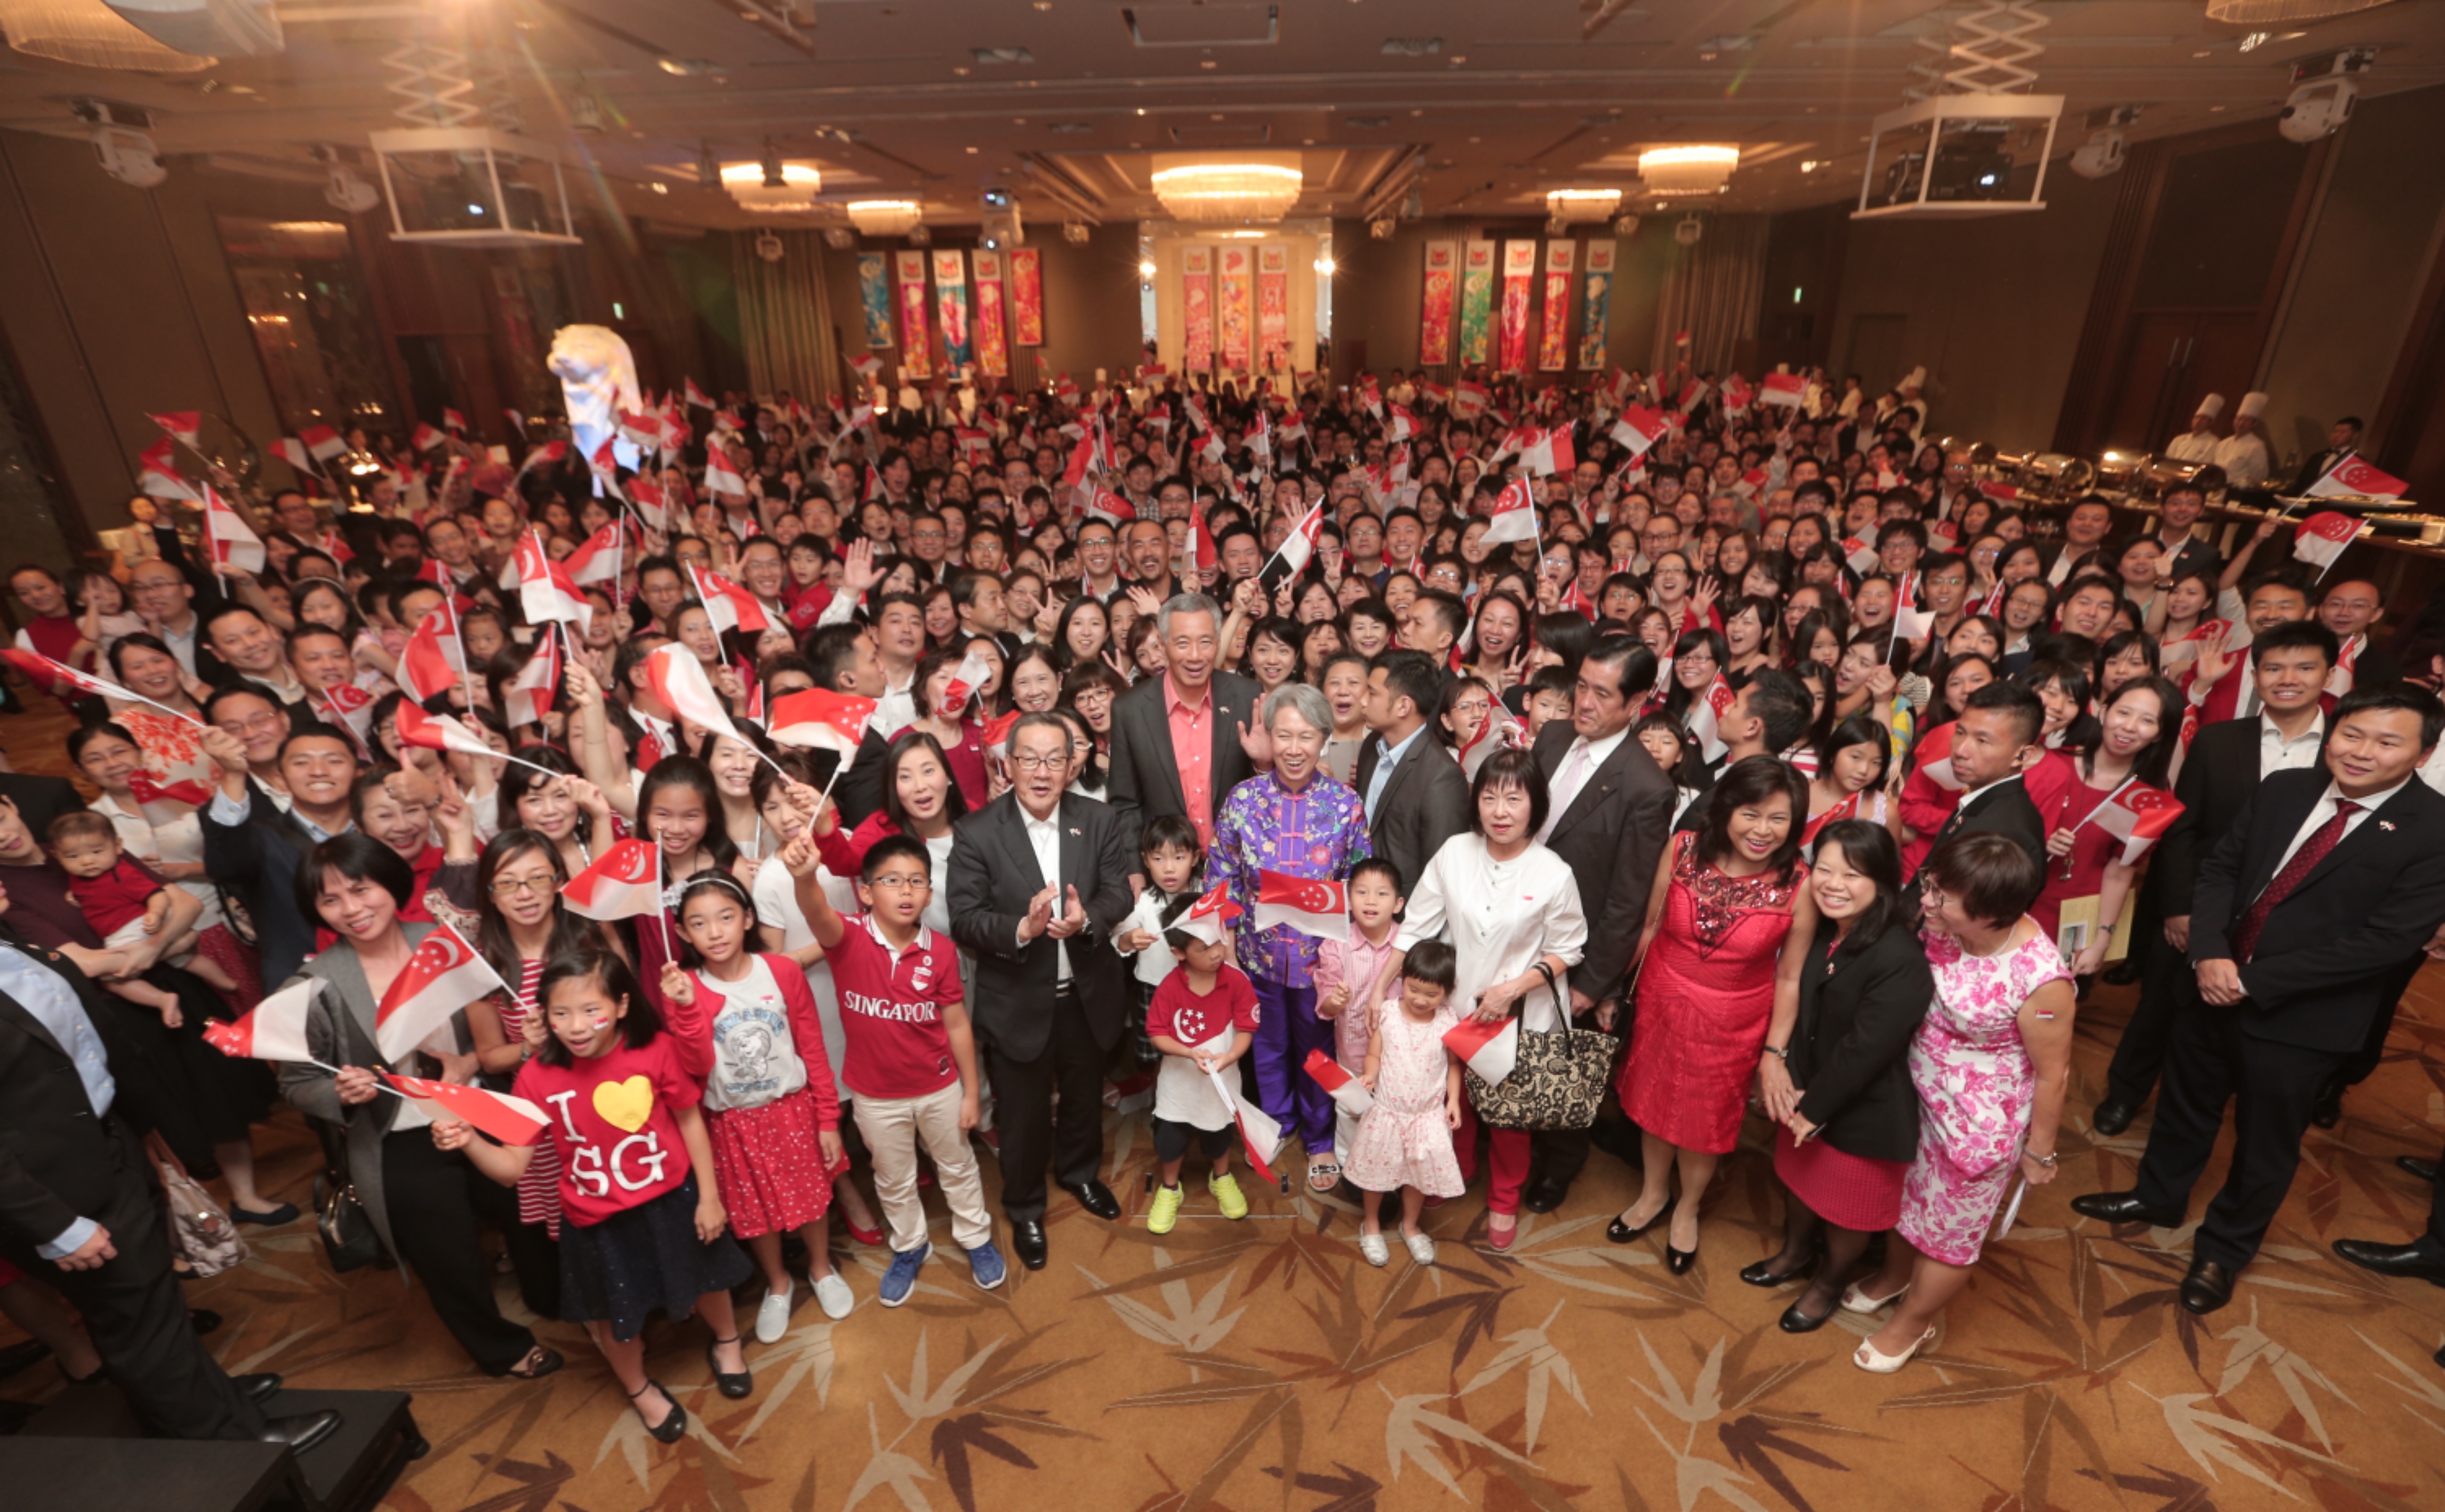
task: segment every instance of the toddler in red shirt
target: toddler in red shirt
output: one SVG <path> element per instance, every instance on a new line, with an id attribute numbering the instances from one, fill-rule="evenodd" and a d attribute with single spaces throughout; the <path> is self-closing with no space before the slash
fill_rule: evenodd
<path id="1" fill-rule="evenodd" d="M 1234 1064 L 1251 1048 L 1260 1011 L 1252 981 L 1229 961 L 1230 946 L 1224 924 L 1241 911 L 1220 886 L 1201 898 L 1165 931 L 1165 941 L 1181 963 L 1156 987 L 1147 1012 L 1149 1041 L 1164 1056 L 1156 1079 L 1152 1131 L 1161 1180 L 1148 1212 L 1148 1233 L 1163 1235 L 1174 1226 L 1185 1199 L 1179 1177 L 1193 1133 L 1211 1168 L 1206 1185 L 1226 1220 L 1242 1220 L 1250 1209 L 1230 1170 L 1230 1153 L 1237 1122 Z"/>
<path id="2" fill-rule="evenodd" d="M 69 893 L 106 947 L 123 948 L 149 942 L 165 928 L 173 902 L 170 890 L 149 871 L 124 856 L 115 827 L 105 815 L 90 811 L 74 811 L 55 817 L 46 832 L 50 852 L 69 877 Z M 236 983 L 219 964 L 196 954 L 196 934 L 186 928 L 162 947 L 159 960 L 192 972 L 223 992 L 235 991 Z M 166 1027 L 178 1028 L 183 1021 L 176 995 L 140 979 L 101 983 L 117 997 L 159 1011 Z"/>

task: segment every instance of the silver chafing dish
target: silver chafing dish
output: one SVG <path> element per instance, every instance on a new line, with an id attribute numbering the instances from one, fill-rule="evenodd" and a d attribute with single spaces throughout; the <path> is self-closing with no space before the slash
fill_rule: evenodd
<path id="1" fill-rule="evenodd" d="M 2162 457 L 2149 459 L 2134 473 L 2128 491 L 2149 499 L 2160 498 L 2178 484 L 2193 485 L 2209 495 L 2226 488 L 2226 471 L 2214 463 L 2184 463 Z"/>
<path id="2" fill-rule="evenodd" d="M 2149 453 L 2119 449 L 2108 449 L 2100 454 L 2096 466 L 2096 487 L 2110 492 L 2128 492 L 2132 486 L 2135 476 L 2154 459 Z"/>

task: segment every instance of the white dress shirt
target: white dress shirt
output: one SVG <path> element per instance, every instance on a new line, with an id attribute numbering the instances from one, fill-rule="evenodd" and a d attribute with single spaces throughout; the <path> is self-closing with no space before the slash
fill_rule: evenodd
<path id="1" fill-rule="evenodd" d="M 1063 888 L 1060 865 L 1060 812 L 1057 805 L 1050 816 L 1038 819 L 1021 804 L 1017 808 L 1044 881 L 1055 888 L 1052 914 L 1057 920 L 1066 910 L 1067 896 Z M 1056 940 L 1056 984 L 1071 981 L 1073 972 L 1065 941 Z"/>
<path id="2" fill-rule="evenodd" d="M 876 700 L 876 706 L 868 726 L 887 742 L 915 720 L 918 715 L 913 696 L 914 672 L 910 678 L 896 687 L 887 685 Z"/>
<path id="3" fill-rule="evenodd" d="M 2314 765 L 2324 737 L 2325 719 L 2323 711 L 2317 712 L 2300 736 L 2287 739 L 2263 708 L 2260 713 L 2259 773 L 2262 779 L 2277 772 L 2305 768 Z"/>
<path id="4" fill-rule="evenodd" d="M 1545 842 L 1565 812 L 1594 775 L 1628 737 L 1628 725 L 1610 736 L 1592 742 L 1583 737 L 1576 737 L 1564 754 L 1549 791 L 1549 812 L 1536 838 L 1540 845 Z"/>

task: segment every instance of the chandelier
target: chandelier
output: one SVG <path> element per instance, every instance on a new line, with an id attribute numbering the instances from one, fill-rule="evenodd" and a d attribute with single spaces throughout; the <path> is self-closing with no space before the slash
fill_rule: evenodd
<path id="1" fill-rule="evenodd" d="M 2230 24 L 2298 24 L 2321 20 L 2373 8 L 2385 0 L 2208 0 L 2206 14 L 2210 20 Z"/>
<path id="2" fill-rule="evenodd" d="M 1564 225 L 1596 222 L 1611 218 L 1618 208 L 1623 194 L 1617 189 L 1563 189 L 1549 192 L 1546 198 L 1550 218 Z"/>
<path id="3" fill-rule="evenodd" d="M 98 0 L 0 0 L 0 23 L 13 50 L 59 62 L 91 68 L 182 74 L 213 66 L 216 58 L 187 53 L 166 47 Z"/>
<path id="4" fill-rule="evenodd" d="M 1200 222 L 1279 220 L 1299 198 L 1303 174 L 1298 168 L 1260 163 L 1182 165 L 1161 169 L 1151 176 L 1152 188 L 1167 211 L 1176 219 Z"/>
<path id="5" fill-rule="evenodd" d="M 1685 145 L 1646 149 L 1639 155 L 1638 166 L 1648 193 L 1661 196 L 1705 196 L 1721 192 L 1740 159 L 1740 149 L 1734 145 Z"/>
<path id="6" fill-rule="evenodd" d="M 820 172 L 812 164 L 793 162 L 769 164 L 746 162 L 723 164 L 720 169 L 721 185 L 743 209 L 763 213 L 803 212 L 810 209 L 821 187 Z"/>
<path id="7" fill-rule="evenodd" d="M 922 207 L 914 200 L 882 199 L 850 202 L 846 208 L 849 218 L 862 235 L 880 238 L 905 235 L 917 227 L 922 219 Z"/>

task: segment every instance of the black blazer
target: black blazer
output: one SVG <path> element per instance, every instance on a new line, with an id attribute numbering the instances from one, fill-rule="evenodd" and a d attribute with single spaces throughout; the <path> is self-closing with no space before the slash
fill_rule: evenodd
<path id="1" fill-rule="evenodd" d="M 68 779 L 28 774 L 0 773 L 0 795 L 13 802 L 30 834 L 40 843 L 53 819 L 64 813 L 84 810 L 86 806 Z"/>
<path id="2" fill-rule="evenodd" d="M 1592 773 L 1567 808 L 1554 816 L 1546 845 L 1573 869 L 1589 932 L 1581 961 L 1570 971 L 1570 986 L 1599 1000 L 1620 990 L 1643 929 L 1656 870 L 1671 829 L 1678 791 L 1639 741 L 1626 735 L 1609 757 Z M 1567 719 L 1549 722 L 1533 750 L 1549 783 L 1558 778 L 1577 734 Z"/>
<path id="3" fill-rule="evenodd" d="M 31 1266 L 36 1247 L 53 1241 L 80 1217 L 94 1218 L 116 1204 L 115 1185 L 122 1168 L 106 1128 L 96 1116 L 66 1051 L 34 1016 L 12 997 L 0 992 L 0 1253 Z M 127 1073 L 140 1055 L 113 999 L 106 999 L 65 956 L 29 942 L 0 921 L 0 940 L 54 971 L 71 987 L 101 1036 L 120 1089 L 112 1112 L 143 1128 L 142 1111 L 128 1095 L 137 1079 Z"/>
<path id="4" fill-rule="evenodd" d="M 946 882 L 952 936 L 974 959 L 975 974 L 969 1008 L 978 1035 L 999 1053 L 1017 1060 L 1035 1060 L 1050 1045 L 1059 942 L 1041 935 L 1022 947 L 1016 939 L 1018 925 L 1045 883 L 1014 791 L 956 823 Z M 1123 961 L 1111 943 L 1112 931 L 1136 906 L 1127 877 L 1140 866 L 1134 841 L 1124 841 L 1121 822 L 1111 806 L 1064 793 L 1056 817 L 1061 829 L 1060 872 L 1064 887 L 1074 887 L 1089 924 L 1067 942 L 1074 986 L 1097 1041 L 1109 1050 L 1126 1026 L 1129 998 Z"/>
<path id="5" fill-rule="evenodd" d="M 1138 838 L 1147 820 L 1163 815 L 1186 815 L 1186 803 L 1171 741 L 1166 700 L 1167 677 L 1156 676 L 1140 682 L 1112 704 L 1108 797 L 1121 826 L 1130 871 L 1139 870 Z M 1256 771 L 1240 743 L 1239 726 L 1256 721 L 1260 693 L 1254 680 L 1218 670 L 1211 675 L 1210 693 L 1213 708 L 1209 776 L 1210 812 L 1218 812 L 1225 794 Z"/>
<path id="6" fill-rule="evenodd" d="M 2213 574 L 2220 569 L 2222 558 L 2212 543 L 2194 534 L 2181 544 L 2178 550 L 2165 555 L 2159 567 L 2160 579 L 2170 580 L 2186 571 L 2196 570 Z M 2155 536 L 2161 548 L 2162 534 L 2159 531 Z"/>
<path id="7" fill-rule="evenodd" d="M 2150 876 L 2161 912 L 2168 917 L 2190 916 L 2200 859 L 2222 841 L 2259 787 L 2261 719 L 2256 715 L 2208 724 L 2196 733 L 2175 782 L 2174 794 L 2184 810 L 2158 842 Z"/>
<path id="8" fill-rule="evenodd" d="M 2416 775 L 2353 829 L 2268 916 L 2251 960 L 2238 968 L 2249 999 L 2237 1007 L 2243 1031 L 2254 1038 L 2318 1051 L 2342 1052 L 2360 1048 L 2376 1015 L 2392 999 L 2389 979 L 2445 922 L 2445 798 Z M 2272 880 L 2286 850 L 2333 780 L 2324 765 L 2266 777 L 2227 835 L 2199 862 L 2192 915 L 2192 961 L 2233 960 L 2230 937 L 2251 905 Z"/>
<path id="9" fill-rule="evenodd" d="M 1798 1015 L 1788 1047 L 1790 1078 L 1803 1092 L 1799 1111 L 1833 1148 L 1862 1158 L 1899 1162 L 1911 1160 L 1916 1149 L 1919 1104 L 1906 1063 L 1909 1046 L 1932 999 L 1935 982 L 1914 931 L 1896 924 L 1864 949 L 1836 949 L 1837 934 L 1831 923 L 1820 923 L 1805 955 L 1801 977 Z"/>
<path id="10" fill-rule="evenodd" d="M 316 920 L 302 914 L 295 901 L 295 877 L 316 842 L 302 822 L 274 802 L 269 791 L 252 778 L 248 821 L 233 827 L 214 819 L 209 803 L 197 812 L 204 843 L 204 865 L 207 875 L 241 899 L 255 928 L 265 982 L 287 982 L 315 950 Z"/>
<path id="11" fill-rule="evenodd" d="M 1368 828 L 1371 852 L 1390 861 L 1400 871 L 1405 891 L 1414 887 L 1428 862 L 1446 840 L 1471 827 L 1471 785 L 1448 749 L 1436 739 L 1433 730 L 1423 725 L 1390 775 Z M 1364 798 L 1387 747 L 1380 736 L 1371 735 L 1363 740 L 1353 775 L 1355 791 Z"/>
<path id="12" fill-rule="evenodd" d="M 2018 843 L 2042 870 L 2046 864 L 2046 834 L 2042 817 L 2028 795 L 2024 778 L 2016 777 L 1993 785 L 1955 809 L 1953 815 L 1938 832 L 1936 846 L 1960 832 L 1978 831 L 2001 833 Z"/>

